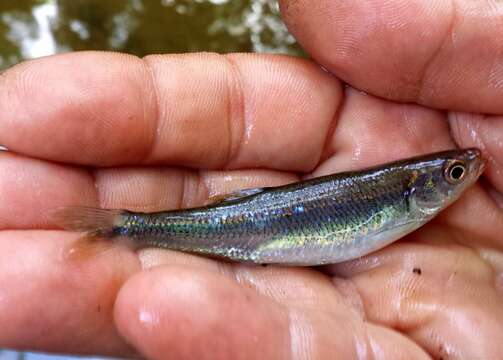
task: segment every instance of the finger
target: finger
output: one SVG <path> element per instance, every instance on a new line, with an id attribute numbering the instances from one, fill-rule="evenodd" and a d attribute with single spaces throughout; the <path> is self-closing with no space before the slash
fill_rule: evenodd
<path id="1" fill-rule="evenodd" d="M 1 153 L 0 159 L 0 230 L 11 229 L 49 229 L 55 226 L 50 220 L 50 214 L 56 208 L 64 206 L 84 206 L 127 209 L 138 211 L 155 211 L 203 205 L 210 196 L 227 193 L 242 188 L 281 185 L 298 179 L 296 175 L 270 170 L 198 171 L 164 168 L 114 168 L 92 171 L 28 158 L 10 153 Z"/>
<path id="2" fill-rule="evenodd" d="M 465 147 L 474 146 L 481 149 L 487 162 L 484 174 L 494 188 L 501 193 L 503 193 L 503 179 L 501 175 L 503 171 L 503 145 L 502 141 L 503 135 L 503 118 L 496 116 L 487 116 L 464 113 L 449 113 L 449 119 L 452 129 L 452 133 L 455 140 L 460 146 Z"/>
<path id="3" fill-rule="evenodd" d="M 486 247 L 501 250 L 503 249 L 503 240 L 500 235 L 503 230 L 503 213 L 496 203 L 492 199 L 482 185 L 476 185 L 470 189 L 447 211 L 440 214 L 437 220 L 459 230 L 460 234 L 464 234 L 466 236 L 459 236 L 459 242 L 478 249 Z"/>
<path id="4" fill-rule="evenodd" d="M 40 158 L 85 165 L 167 164 L 209 168 L 271 167 L 283 170 L 308 170 L 315 166 L 321 153 L 326 134 L 340 101 L 340 87 L 339 82 L 309 61 L 278 56 L 197 54 L 185 55 L 153 56 L 142 60 L 130 56 L 93 52 L 61 55 L 24 63 L 5 72 L 1 77 L 0 108 L 0 143 L 13 151 Z"/>
<path id="5" fill-rule="evenodd" d="M 211 201 L 211 197 L 232 193 L 236 190 L 268 186 L 277 186 L 292 182 L 298 181 L 298 176 L 290 173 L 270 170 L 239 170 L 217 171 L 190 171 L 178 169 L 146 168 L 116 168 L 96 171 L 96 182 L 102 208 L 124 208 L 137 211 L 147 212 L 200 206 Z"/>
<path id="6" fill-rule="evenodd" d="M 503 34 L 502 20 L 503 4 L 497 1 L 473 2 L 468 0 L 452 1 L 419 0 L 343 1 L 317 0 L 314 5 L 312 0 L 280 0 L 283 15 L 289 28 L 305 49 L 320 63 L 339 77 L 355 87 L 389 99 L 407 102 L 414 102 L 438 108 L 480 112 L 503 113 L 503 104 L 499 100 L 503 95 L 503 43 L 500 39 Z"/>
<path id="7" fill-rule="evenodd" d="M 503 161 L 501 137 L 503 133 L 501 118 L 494 116 L 482 116 L 465 113 L 449 113 L 449 119 L 454 139 L 461 147 L 477 147 L 481 149 L 487 164 L 484 174 L 484 186 L 487 191 L 480 191 L 476 201 L 469 201 L 464 198 L 463 205 L 456 208 L 457 212 L 456 217 L 454 213 L 449 222 L 455 226 L 461 224 L 473 234 L 477 234 L 483 239 L 492 238 L 500 247 L 503 243 L 500 235 L 503 230 L 503 203 L 501 194 L 503 193 L 503 181 L 501 175 L 503 168 Z M 484 217 L 467 217 L 462 208 L 471 213 L 485 214 Z M 492 209 L 487 212 L 483 209 Z"/>
<path id="8" fill-rule="evenodd" d="M 289 351 L 288 333 L 274 332 L 279 328 L 285 329 L 289 326 L 287 314 L 277 310 L 272 302 L 259 297 L 251 291 L 243 291 L 226 279 L 216 279 L 209 275 L 185 268 L 174 267 L 141 275 L 132 279 L 119 295 L 116 305 L 116 319 L 120 332 L 147 357 L 152 359 L 169 358 L 201 359 L 210 358 L 236 358 L 240 357 L 285 359 Z M 269 338 L 277 339 L 274 346 L 265 340 Z M 146 296 L 138 296 L 140 291 Z"/>
<path id="9" fill-rule="evenodd" d="M 480 258 L 479 254 L 471 249 L 456 243 L 456 239 L 443 229 L 430 226 L 413 236 L 411 240 L 419 243 L 400 243 L 357 261 L 333 266 L 335 273 L 348 277 L 355 285 L 362 298 L 364 308 L 369 320 L 401 331 L 409 336 L 424 348 L 435 358 L 497 358 L 500 351 L 498 343 L 494 341 L 494 335 L 503 331 L 503 307 L 499 296 L 495 288 L 496 283 L 493 268 Z"/>
<path id="10" fill-rule="evenodd" d="M 449 125 L 442 113 L 419 106 L 408 104 L 399 104 L 374 97 L 357 91 L 351 88 L 346 88 L 344 103 L 340 110 L 339 118 L 332 135 L 328 137 L 325 152 L 325 157 L 313 173 L 314 177 L 335 172 L 354 170 L 409 157 L 442 150 L 453 149 L 455 145 L 450 136 Z"/>
<path id="11" fill-rule="evenodd" d="M 326 158 L 313 172 L 313 177 L 338 172 L 358 169 L 391 161 L 432 152 L 450 149 L 457 147 L 450 134 L 460 133 L 455 126 L 451 129 L 448 122 L 442 113 L 414 105 L 393 103 L 347 88 L 344 101 L 334 133 L 327 141 Z M 487 246 L 502 249 L 503 243 L 499 235 L 503 229 L 503 214 L 495 203 L 488 196 L 481 185 L 476 185 L 461 197 L 456 203 L 440 214 L 438 220 L 477 236 L 461 238 L 467 245 L 477 247 Z M 478 146 L 481 144 L 466 141 L 457 141 L 461 147 Z M 455 135 L 456 139 L 467 139 L 471 131 L 465 131 L 462 137 Z M 358 134 L 358 138 L 354 138 L 353 134 Z"/>
<path id="12" fill-rule="evenodd" d="M 389 348 L 392 337 L 384 340 L 379 328 L 369 327 L 352 313 L 333 307 L 331 312 L 317 311 L 285 306 L 258 293 L 254 290 L 240 285 L 227 277 L 197 268 L 193 269 L 176 266 L 164 266 L 140 274 L 129 281 L 119 294 L 116 304 L 115 319 L 122 334 L 148 358 L 157 359 L 166 357 L 192 359 L 217 358 L 221 359 L 250 358 L 278 359 L 329 358 L 335 353 L 344 358 L 365 358 L 373 353 L 385 359 L 386 353 L 379 352 Z M 403 354 L 412 358 L 424 358 L 424 353 L 405 339 L 395 335 L 404 343 Z M 149 296 L 142 295 L 148 292 Z"/>
<path id="13" fill-rule="evenodd" d="M 62 232 L 48 231 L 0 231 L 0 322 L 2 330 L 0 334 L 0 348 L 24 349 L 77 354 L 104 354 L 114 356 L 130 356 L 135 353 L 122 339 L 118 334 L 113 323 L 112 311 L 116 295 L 125 280 L 133 273 L 139 270 L 138 259 L 131 253 L 123 249 L 111 250 L 85 262 L 71 263 L 63 260 L 63 251 L 68 244 L 76 239 L 75 235 Z"/>
<path id="14" fill-rule="evenodd" d="M 351 328 L 358 344 L 357 355 L 361 358 L 373 357 L 377 359 L 384 358 L 403 359 L 416 358 L 426 358 L 423 352 L 406 338 L 394 331 L 368 322 L 366 318 L 360 296 L 353 283 L 340 279 L 332 281 L 317 271 L 305 268 L 292 268 L 268 266 L 260 267 L 216 262 L 202 257 L 171 251 L 156 249 L 144 249 L 139 254 L 143 267 L 147 269 L 164 265 L 174 265 L 188 267 L 214 273 L 220 273 L 247 288 L 251 288 L 284 306 L 297 312 L 302 311 L 312 315 L 321 312 L 326 318 L 332 315 L 341 316 L 350 314 L 349 319 L 337 320 L 345 324 L 346 328 Z M 317 340 L 311 341 L 311 337 L 304 335 L 304 351 L 301 355 L 297 354 L 297 358 L 323 358 L 324 352 L 316 353 L 316 346 L 321 343 Z M 300 323 L 295 333 L 305 333 L 316 337 L 303 328 L 304 324 Z M 365 327 L 363 335 L 358 330 L 361 319 L 365 321 Z"/>
<path id="15" fill-rule="evenodd" d="M 0 230 L 13 229 L 44 228 L 50 228 L 49 214 L 55 207 L 72 205 L 81 206 L 96 206 L 98 199 L 93 180 L 89 173 L 84 170 L 19 156 L 8 152 L 0 152 Z"/>

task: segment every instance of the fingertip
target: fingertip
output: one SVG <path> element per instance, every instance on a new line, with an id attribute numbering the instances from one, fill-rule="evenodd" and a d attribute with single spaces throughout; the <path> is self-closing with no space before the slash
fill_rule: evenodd
<path id="1" fill-rule="evenodd" d="M 501 54 L 501 10 L 492 2 L 474 4 L 470 1 L 400 0 L 360 1 L 302 0 L 282 0 L 281 5 L 282 13 L 289 28 L 301 45 L 321 64 L 352 86 L 391 100 L 406 102 L 415 102 L 437 108 L 489 113 L 501 112 L 502 79 Z"/>
<path id="2" fill-rule="evenodd" d="M 292 32 L 307 51 L 326 68 L 355 87 L 366 90 L 372 93 L 397 100 L 415 101 L 419 93 L 425 63 L 439 46 L 439 34 L 445 34 L 450 7 L 448 3 L 429 1 L 389 0 L 377 1 L 342 1 L 318 0 L 314 2 L 309 0 L 283 0 L 281 8 L 287 24 Z"/>
<path id="3" fill-rule="evenodd" d="M 154 132 L 153 125 L 145 120 L 152 114 L 148 113 L 150 97 L 145 95 L 148 84 L 145 66 L 139 58 L 131 55 L 102 52 L 77 52 L 50 56 L 31 61 L 23 62 L 7 70 L 0 79 L 0 139 L 3 145 L 19 153 L 32 154 L 39 158 L 48 159 L 56 159 L 62 162 L 73 162 L 77 156 L 81 164 L 92 164 L 109 165 L 116 162 L 127 163 L 140 160 L 148 151 Z M 117 135 L 136 134 L 129 142 L 109 135 L 111 131 Z"/>
<path id="4" fill-rule="evenodd" d="M 133 253 L 119 249 L 87 261 L 78 263 L 65 261 L 63 257 L 64 248 L 77 239 L 79 234 L 47 230 L 25 231 L 0 231 L 0 347 L 49 352 L 70 353 L 85 355 L 98 354 L 109 356 L 131 356 L 131 349 L 118 334 L 113 321 L 113 304 L 120 288 L 132 274 L 140 268 L 138 260 Z"/>
<path id="5" fill-rule="evenodd" d="M 223 359 L 248 358 L 285 358 L 289 342 L 287 338 L 288 318 L 275 303 L 223 276 L 195 268 L 176 266 L 165 266 L 142 272 L 133 278 L 120 290 L 115 306 L 115 320 L 120 333 L 147 358 L 157 359 L 169 357 L 175 358 L 194 359 L 216 358 Z"/>

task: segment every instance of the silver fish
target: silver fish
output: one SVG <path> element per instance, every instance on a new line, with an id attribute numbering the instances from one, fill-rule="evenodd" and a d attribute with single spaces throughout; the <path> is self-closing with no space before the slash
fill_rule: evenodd
<path id="1" fill-rule="evenodd" d="M 231 194 L 223 201 L 202 207 L 153 213 L 137 213 L 121 210 L 78 208 L 62 208 L 55 213 L 55 221 L 67 230 L 86 232 L 88 239 L 127 239 L 137 247 L 160 247 L 247 262 L 298 265 L 302 266 L 335 263 L 357 258 L 388 245 L 423 225 L 452 203 L 477 180 L 485 167 L 479 149 L 465 149 L 441 152 L 394 162 L 358 171 L 341 173 L 307 180 L 283 186 L 245 190 Z"/>

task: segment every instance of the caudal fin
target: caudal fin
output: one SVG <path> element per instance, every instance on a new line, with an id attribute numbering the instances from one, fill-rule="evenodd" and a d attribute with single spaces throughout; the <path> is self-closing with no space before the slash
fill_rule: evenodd
<path id="1" fill-rule="evenodd" d="M 114 247 L 114 242 L 104 241 L 99 241 L 114 237 L 113 229 L 119 224 L 121 214 L 121 210 L 112 210 L 81 207 L 62 207 L 54 210 L 50 215 L 53 224 L 66 230 L 85 233 L 85 235 L 78 239 L 67 247 L 63 254 L 64 258 L 73 261 L 82 261 L 92 259 L 98 254 L 106 252 Z"/>
<path id="2" fill-rule="evenodd" d="M 54 224 L 66 230 L 80 232 L 85 232 L 88 236 L 103 237 L 108 237 L 113 236 L 113 231 L 120 221 L 121 210 L 113 210 L 82 207 L 62 207 L 54 210 L 50 216 Z"/>

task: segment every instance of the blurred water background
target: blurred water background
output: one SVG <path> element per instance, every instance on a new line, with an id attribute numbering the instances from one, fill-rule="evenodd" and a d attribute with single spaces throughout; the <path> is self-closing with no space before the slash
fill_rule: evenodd
<path id="1" fill-rule="evenodd" d="M 0 70 L 27 59 L 75 50 L 110 50 L 130 53 L 140 56 L 155 53 L 173 53 L 203 51 L 225 52 L 263 52 L 302 55 L 301 51 L 279 17 L 279 12 L 276 0 L 0 0 Z M 0 360 L 61 360 L 70 358 L 0 350 Z"/>
<path id="2" fill-rule="evenodd" d="M 5 68 L 22 60 L 66 51 L 91 49 L 123 51 L 141 56 L 153 53 L 166 53 L 203 51 L 228 52 L 268 52 L 300 55 L 301 52 L 279 17 L 277 2 L 272 0 L 10 0 L 0 0 L 0 68 Z"/>

